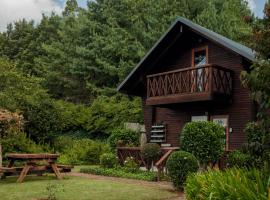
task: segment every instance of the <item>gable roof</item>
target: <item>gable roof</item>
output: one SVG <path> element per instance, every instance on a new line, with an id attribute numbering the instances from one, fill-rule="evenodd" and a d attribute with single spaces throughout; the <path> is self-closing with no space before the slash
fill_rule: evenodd
<path id="1" fill-rule="evenodd" d="M 175 21 L 166 32 L 155 44 L 148 52 L 143 58 L 118 87 L 117 90 L 120 91 L 125 91 L 124 87 L 126 86 L 129 81 L 140 69 L 143 65 L 147 58 L 151 56 L 155 49 L 159 47 L 159 46 L 166 38 L 169 34 L 178 24 L 182 24 L 185 25 L 190 28 L 194 31 L 208 39 L 227 48 L 232 51 L 240 55 L 250 61 L 254 61 L 255 59 L 255 52 L 251 49 L 243 45 L 225 37 L 219 34 L 201 26 L 187 19 L 182 17 L 178 17 Z"/>

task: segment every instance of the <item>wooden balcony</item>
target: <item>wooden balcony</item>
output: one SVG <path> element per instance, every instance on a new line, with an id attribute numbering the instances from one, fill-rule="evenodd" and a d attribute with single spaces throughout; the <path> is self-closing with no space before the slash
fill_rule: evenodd
<path id="1" fill-rule="evenodd" d="M 150 75 L 147 76 L 147 96 L 146 105 L 156 105 L 167 104 L 202 101 L 226 100 L 231 98 L 233 89 L 233 71 L 227 68 L 222 67 L 217 65 L 210 64 L 203 66 L 194 68 L 192 67 Z"/>

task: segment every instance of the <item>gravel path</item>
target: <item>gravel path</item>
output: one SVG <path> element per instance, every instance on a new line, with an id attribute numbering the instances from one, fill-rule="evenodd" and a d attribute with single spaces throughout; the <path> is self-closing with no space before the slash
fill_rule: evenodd
<path id="1" fill-rule="evenodd" d="M 153 182 L 138 180 L 122 178 L 115 177 L 111 177 L 95 175 L 82 173 L 74 172 L 69 172 L 71 173 L 66 173 L 67 176 L 82 177 L 97 180 L 107 180 L 124 183 L 128 184 L 132 184 L 141 185 L 149 187 L 158 187 L 162 189 L 168 190 L 172 192 L 176 192 L 175 191 L 171 183 L 162 181 L 163 182 Z M 183 200 L 185 199 L 183 193 L 177 192 L 178 197 L 175 197 L 167 199 L 168 200 Z"/>

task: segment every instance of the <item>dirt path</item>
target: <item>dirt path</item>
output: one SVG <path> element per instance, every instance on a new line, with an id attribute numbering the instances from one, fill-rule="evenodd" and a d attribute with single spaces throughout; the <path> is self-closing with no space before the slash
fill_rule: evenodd
<path id="1" fill-rule="evenodd" d="M 176 193 L 171 183 L 162 181 L 163 182 L 153 182 L 138 180 L 122 178 L 115 177 L 111 177 L 95 175 L 82 173 L 74 172 L 69 172 L 71 173 L 67 173 L 64 175 L 78 177 L 82 177 L 97 180 L 108 180 L 116 182 L 124 183 L 128 184 L 132 184 L 141 185 L 149 187 L 158 187 L 162 189 L 168 190 L 177 194 L 177 197 L 175 197 L 167 199 L 168 200 L 183 200 L 185 199 L 183 193 L 177 192 L 179 193 Z"/>

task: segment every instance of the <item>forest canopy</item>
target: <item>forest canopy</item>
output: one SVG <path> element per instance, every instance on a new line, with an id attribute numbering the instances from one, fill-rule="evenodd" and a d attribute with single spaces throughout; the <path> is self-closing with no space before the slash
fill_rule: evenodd
<path id="1" fill-rule="evenodd" d="M 245 0 L 211 0 L 207 1 L 197 0 L 103 0 L 89 1 L 86 8 L 80 8 L 75 0 L 67 0 L 66 6 L 62 14 L 58 15 L 54 13 L 43 15 L 42 19 L 38 24 L 22 19 L 12 24 L 7 24 L 7 30 L 0 34 L 0 75 L 1 79 L 0 88 L 0 107 L 12 111 L 20 112 L 24 116 L 26 133 L 37 142 L 50 142 L 57 136 L 65 134 L 77 134 L 92 138 L 105 138 L 109 136 L 112 130 L 126 122 L 143 122 L 140 99 L 121 95 L 116 90 L 117 86 L 178 16 L 183 16 L 203 26 L 246 45 L 251 33 L 251 25 L 244 20 L 252 14 Z"/>

